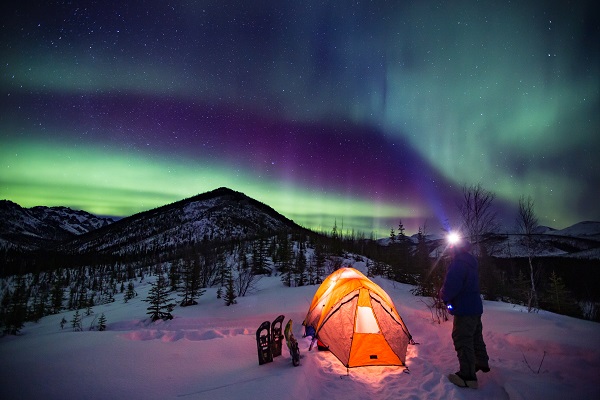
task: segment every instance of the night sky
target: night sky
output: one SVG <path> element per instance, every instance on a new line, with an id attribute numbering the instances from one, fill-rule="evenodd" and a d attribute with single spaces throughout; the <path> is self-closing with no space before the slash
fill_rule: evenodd
<path id="1" fill-rule="evenodd" d="M 62 205 L 104 216 L 126 216 L 225 186 L 260 200 L 305 227 L 329 231 L 333 226 L 386 237 L 401 219 L 410 234 L 426 222 L 430 234 L 447 222 L 454 225 L 462 186 L 479 184 L 495 194 L 503 225 L 514 226 L 519 196 L 532 196 L 540 223 L 560 229 L 584 220 L 600 220 L 600 14 L 596 1 L 285 1 L 142 1 L 11 2 L 0 7 L 0 196 L 26 207 Z"/>

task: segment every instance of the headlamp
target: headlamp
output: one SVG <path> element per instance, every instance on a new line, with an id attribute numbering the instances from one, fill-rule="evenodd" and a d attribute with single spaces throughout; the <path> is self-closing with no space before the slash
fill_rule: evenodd
<path id="1" fill-rule="evenodd" d="M 456 232 L 449 232 L 447 236 L 447 240 L 450 247 L 452 247 L 459 243 L 460 241 L 460 237 L 458 233 Z"/>

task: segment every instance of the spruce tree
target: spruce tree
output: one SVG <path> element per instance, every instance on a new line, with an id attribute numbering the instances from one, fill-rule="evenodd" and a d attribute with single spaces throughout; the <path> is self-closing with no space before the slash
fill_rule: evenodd
<path id="1" fill-rule="evenodd" d="M 48 295 L 48 291 L 43 291 L 42 293 L 38 293 L 34 298 L 33 308 L 30 317 L 34 322 L 38 322 L 40 318 L 45 317 L 47 308 L 46 303 Z"/>
<path id="2" fill-rule="evenodd" d="M 129 281 L 127 288 L 124 295 L 124 301 L 126 304 L 129 300 L 134 298 L 137 294 L 135 291 L 134 285 L 132 281 Z"/>
<path id="3" fill-rule="evenodd" d="M 321 244 L 316 244 L 314 253 L 315 257 L 315 284 L 318 284 L 322 282 L 325 276 L 325 269 L 326 259 L 324 246 Z"/>
<path id="4" fill-rule="evenodd" d="M 226 306 L 229 306 L 233 304 L 236 304 L 238 302 L 236 300 L 237 296 L 235 292 L 235 288 L 233 276 L 231 271 L 229 268 L 229 273 L 226 275 L 228 275 L 226 279 L 226 291 L 224 299 L 225 301 Z"/>
<path id="5" fill-rule="evenodd" d="M 52 291 L 50 294 L 50 312 L 53 314 L 58 314 L 63 308 L 63 302 L 65 299 L 65 291 L 61 285 L 59 281 L 56 281 L 52 287 Z"/>
<path id="6" fill-rule="evenodd" d="M 374 266 L 373 262 L 369 259 L 366 260 L 367 277 L 369 277 L 371 278 L 375 276 L 374 273 Z"/>
<path id="7" fill-rule="evenodd" d="M 149 315 L 152 322 L 153 322 L 159 319 L 168 320 L 173 318 L 171 312 L 175 305 L 172 303 L 173 299 L 169 297 L 168 286 L 168 282 L 162 274 L 159 275 L 155 283 L 150 283 L 152 287 L 149 291 L 148 297 L 144 301 L 150 303 L 147 314 Z"/>
<path id="8" fill-rule="evenodd" d="M 82 319 L 78 309 L 77 309 L 71 321 L 71 326 L 73 330 L 74 331 L 81 331 L 82 329 Z"/>
<path id="9" fill-rule="evenodd" d="M 530 297 L 530 288 L 529 283 L 527 278 L 521 269 L 519 269 L 517 275 L 514 280 L 512 286 L 512 295 L 518 304 L 525 305 Z"/>
<path id="10" fill-rule="evenodd" d="M 267 264 L 267 245 L 264 238 L 262 238 L 253 242 L 252 257 L 252 271 L 254 275 L 270 274 L 270 270 Z"/>
<path id="11" fill-rule="evenodd" d="M 278 248 L 277 255 L 278 269 L 281 274 L 281 280 L 285 286 L 291 287 L 293 280 L 293 256 L 292 245 L 288 239 L 287 234 L 282 237 Z"/>
<path id="12" fill-rule="evenodd" d="M 299 242 L 299 247 L 298 254 L 295 260 L 294 265 L 294 270 L 295 280 L 296 286 L 305 286 L 307 279 L 307 262 L 304 249 L 302 243 L 303 242 Z"/>
<path id="13" fill-rule="evenodd" d="M 419 227 L 417 236 L 418 240 L 414 260 L 419 272 L 419 280 L 417 288 L 415 288 L 415 294 L 428 297 L 433 296 L 437 296 L 439 289 L 435 287 L 435 280 L 431 273 L 430 266 L 429 250 L 427 246 L 425 228 L 423 227 Z M 436 270 L 440 270 L 440 268 L 436 268 Z"/>
<path id="14" fill-rule="evenodd" d="M 98 331 L 102 331 L 106 330 L 106 318 L 104 313 L 102 313 L 99 318 L 97 327 Z"/>
<path id="15" fill-rule="evenodd" d="M 399 240 L 401 240 L 405 239 L 405 228 L 403 225 L 402 221 L 400 219 L 399 224 L 398 231 L 398 235 L 397 235 Z"/>
<path id="16" fill-rule="evenodd" d="M 180 262 L 177 262 L 172 264 L 170 269 L 169 272 L 170 291 L 175 292 L 179 289 L 178 288 L 180 281 L 181 276 L 180 275 Z"/>
<path id="17" fill-rule="evenodd" d="M 563 279 L 554 272 L 553 270 L 550 279 L 549 289 L 547 295 L 548 310 L 562 314 L 570 315 L 574 315 L 578 314 L 578 308 L 576 302 L 572 299 L 571 294 L 564 283 Z"/>
<path id="18" fill-rule="evenodd" d="M 308 261 L 307 262 L 307 267 L 306 271 L 307 275 L 308 285 L 312 285 L 317 283 L 316 276 L 316 257 L 314 253 L 312 253 L 309 257 Z"/>
<path id="19" fill-rule="evenodd" d="M 192 262 L 188 262 L 183 265 L 182 276 L 182 285 L 180 289 L 180 295 L 182 298 L 180 305 L 184 307 L 198 304 L 197 298 L 204 294 L 205 290 L 202 290 L 200 286 L 201 278 L 200 276 L 201 272 L 201 266 L 198 258 L 193 258 Z"/>
<path id="20" fill-rule="evenodd" d="M 225 286 L 227 281 L 227 276 L 229 272 L 229 268 L 226 261 L 224 253 L 222 249 L 217 249 L 216 260 L 217 276 L 217 280 L 220 286 Z"/>
<path id="21" fill-rule="evenodd" d="M 25 284 L 25 280 L 23 276 L 18 276 L 17 278 L 16 287 L 10 298 L 10 302 L 4 316 L 4 334 L 17 335 L 23 327 L 27 317 L 27 296 Z"/>
<path id="22" fill-rule="evenodd" d="M 418 281 L 416 277 L 419 273 L 414 261 L 411 256 L 411 241 L 405 236 L 405 229 L 401 220 L 400 219 L 398 230 L 397 239 L 398 245 L 397 243 L 396 262 L 397 266 L 394 273 L 394 280 L 416 285 Z"/>

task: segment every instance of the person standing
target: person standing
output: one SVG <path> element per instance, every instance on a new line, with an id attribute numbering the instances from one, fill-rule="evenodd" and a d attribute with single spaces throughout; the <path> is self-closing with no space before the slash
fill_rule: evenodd
<path id="1" fill-rule="evenodd" d="M 479 280 L 479 269 L 477 260 L 470 252 L 470 244 L 466 239 L 461 239 L 450 247 L 452 258 L 448 267 L 440 295 L 449 312 L 454 318 L 453 322 L 452 337 L 459 364 L 459 371 L 453 374 L 448 375 L 448 379 L 454 384 L 460 387 L 478 388 L 478 384 L 476 375 L 476 371 L 489 372 L 489 359 L 483 337 L 481 317 L 483 312 L 483 305 L 480 293 Z"/>

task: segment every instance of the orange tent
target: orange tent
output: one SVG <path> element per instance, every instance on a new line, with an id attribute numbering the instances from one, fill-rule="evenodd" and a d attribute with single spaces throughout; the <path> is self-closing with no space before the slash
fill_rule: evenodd
<path id="1" fill-rule="evenodd" d="M 363 366 L 404 365 L 407 347 L 412 338 L 402 319 L 397 312 L 389 295 L 380 287 L 354 268 L 340 268 L 327 277 L 320 286 L 314 296 L 303 325 L 314 327 L 316 334 L 316 338 L 336 356 L 347 368 Z"/>

